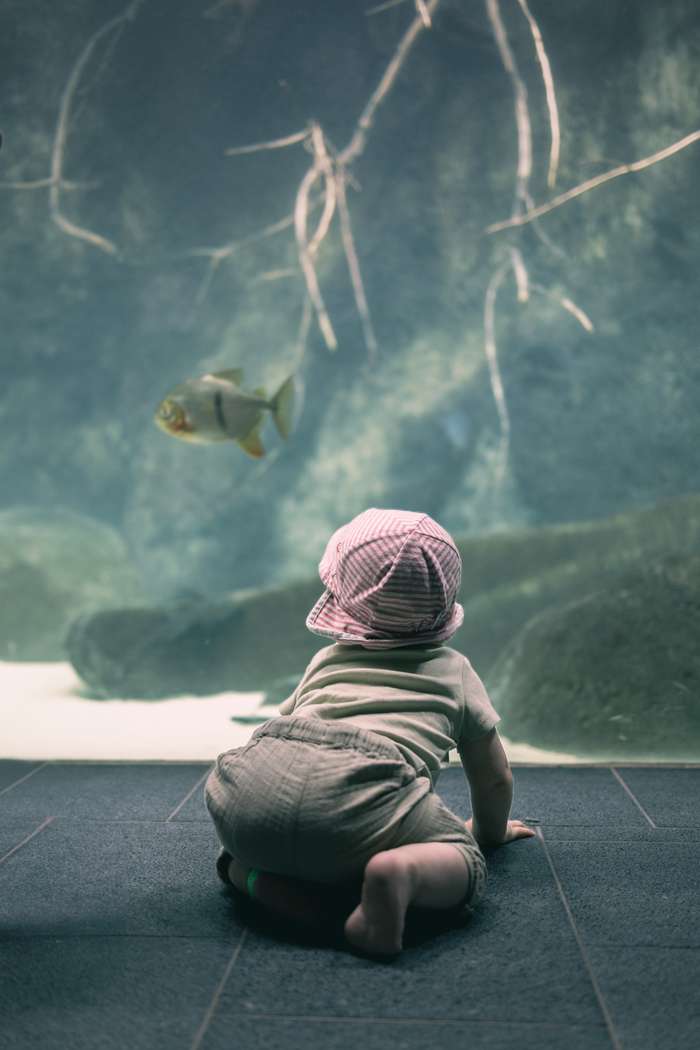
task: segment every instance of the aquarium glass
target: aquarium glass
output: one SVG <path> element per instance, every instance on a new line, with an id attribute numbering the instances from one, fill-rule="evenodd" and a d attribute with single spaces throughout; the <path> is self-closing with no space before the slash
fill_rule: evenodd
<path id="1" fill-rule="evenodd" d="M 700 10 L 693 0 L 641 3 L 624 0 L 70 0 L 0 0 L 1 133 L 0 702 L 2 758 L 207 761 L 249 739 L 256 726 L 276 716 L 315 653 L 333 640 L 309 631 L 305 618 L 324 591 L 318 565 L 332 533 L 370 507 L 428 514 L 454 537 L 461 555 L 463 621 L 447 643 L 468 657 L 501 719 L 497 729 L 513 763 L 700 762 L 700 192 Z"/>

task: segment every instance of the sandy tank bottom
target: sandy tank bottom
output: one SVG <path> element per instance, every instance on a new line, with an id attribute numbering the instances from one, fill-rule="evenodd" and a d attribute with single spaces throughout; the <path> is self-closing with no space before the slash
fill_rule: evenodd
<path id="1" fill-rule="evenodd" d="M 261 707 L 264 693 L 224 693 L 203 697 L 181 696 L 169 699 L 143 701 L 127 699 L 93 700 L 83 692 L 85 688 L 70 663 L 22 663 L 0 662 L 0 758 L 28 760 L 213 762 L 218 753 L 247 743 L 258 722 L 232 723 L 231 716 L 271 718 L 278 714 L 277 706 Z M 572 754 L 550 751 L 511 741 L 501 735 L 510 761 L 532 763 L 576 763 L 581 760 Z M 456 750 L 450 754 L 450 762 L 460 763 Z"/>

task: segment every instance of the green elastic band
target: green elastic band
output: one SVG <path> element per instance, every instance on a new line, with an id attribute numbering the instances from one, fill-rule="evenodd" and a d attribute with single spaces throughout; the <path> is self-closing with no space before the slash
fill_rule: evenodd
<path id="1" fill-rule="evenodd" d="M 247 877 L 246 883 L 248 895 L 252 898 L 254 898 L 254 887 L 260 872 L 256 868 L 251 868 Z"/>

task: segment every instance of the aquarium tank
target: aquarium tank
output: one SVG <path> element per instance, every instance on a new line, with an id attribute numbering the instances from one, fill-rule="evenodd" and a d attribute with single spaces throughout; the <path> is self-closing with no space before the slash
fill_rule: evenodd
<path id="1" fill-rule="evenodd" d="M 99 0 L 3 0 L 0 170 L 2 355 L 0 474 L 0 716 L 3 759 L 205 761 L 248 740 L 257 725 L 274 716 L 324 639 L 306 629 L 305 618 L 322 591 L 317 568 L 330 534 L 368 507 L 428 513 L 453 535 L 461 552 L 463 622 L 449 644 L 467 656 L 489 690 L 507 753 L 517 763 L 700 762 L 700 301 L 696 282 L 700 260 L 700 11 L 691 0 L 651 3 L 542 0 Z"/>

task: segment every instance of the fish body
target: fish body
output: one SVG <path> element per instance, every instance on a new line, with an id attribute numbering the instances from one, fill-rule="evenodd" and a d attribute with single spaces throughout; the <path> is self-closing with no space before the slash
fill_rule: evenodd
<path id="1" fill-rule="evenodd" d="M 226 441 L 235 441 L 251 456 L 259 458 L 265 454 L 259 432 L 266 412 L 270 412 L 281 436 L 286 439 L 290 433 L 294 404 L 294 384 L 291 375 L 270 399 L 263 388 L 245 392 L 241 385 L 243 374 L 241 369 L 231 369 L 222 372 L 208 373 L 198 378 L 185 381 L 174 388 L 159 405 L 154 418 L 157 425 L 170 435 L 190 442 L 204 444 Z"/>

